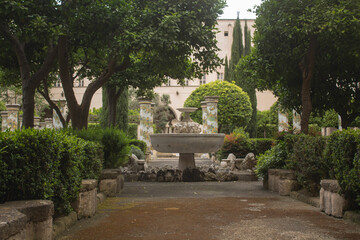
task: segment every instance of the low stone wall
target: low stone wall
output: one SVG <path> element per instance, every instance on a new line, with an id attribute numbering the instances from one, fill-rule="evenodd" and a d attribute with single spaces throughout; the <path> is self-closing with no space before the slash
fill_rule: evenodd
<path id="1" fill-rule="evenodd" d="M 320 210 L 324 212 L 329 215 L 336 217 L 342 218 L 347 207 L 347 202 L 344 197 L 339 194 L 339 193 L 341 189 L 339 185 L 337 180 L 323 179 L 325 180 L 321 180 L 320 201 Z"/>
<path id="2" fill-rule="evenodd" d="M 97 195 L 97 180 L 91 179 L 86 179 L 88 180 L 83 180 L 81 186 L 78 199 L 72 204 L 72 206 L 74 210 L 77 214 L 79 220 L 80 219 L 86 217 L 90 217 L 94 215 L 96 211 Z"/>
<path id="3" fill-rule="evenodd" d="M 269 169 L 268 172 L 268 189 L 271 191 L 277 192 L 282 196 L 289 196 L 291 192 L 292 191 L 296 190 L 298 187 L 295 174 L 294 171 L 290 170 L 282 169 Z"/>
<path id="4" fill-rule="evenodd" d="M 124 177 L 121 173 L 121 169 L 104 169 L 101 174 L 100 179 L 99 187 L 99 191 L 104 193 L 105 195 L 109 197 L 113 197 L 120 193 L 122 190 L 124 186 Z"/>
<path id="5" fill-rule="evenodd" d="M 52 217 L 54 213 L 54 207 L 52 201 L 42 200 L 30 200 L 26 201 L 18 201 L 8 202 L 4 204 L 0 205 L 0 239 L 9 240 L 47 240 L 52 239 Z"/>

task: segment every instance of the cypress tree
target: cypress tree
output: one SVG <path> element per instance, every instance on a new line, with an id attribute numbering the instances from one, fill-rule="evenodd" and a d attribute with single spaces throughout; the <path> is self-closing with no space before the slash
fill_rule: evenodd
<path id="1" fill-rule="evenodd" d="M 228 59 L 226 55 L 225 59 L 225 63 L 224 68 L 225 68 L 224 73 L 224 79 L 225 81 L 229 81 L 230 80 L 229 73 Z"/>
<path id="2" fill-rule="evenodd" d="M 251 33 L 249 28 L 248 30 L 247 21 L 248 20 L 245 20 L 244 33 L 245 46 L 244 49 L 244 56 L 246 56 L 250 54 L 251 50 Z"/>
<path id="3" fill-rule="evenodd" d="M 244 49 L 243 45 L 243 41 L 242 30 L 239 17 L 239 12 L 238 12 L 233 31 L 233 40 L 231 50 L 231 57 L 229 67 L 229 77 L 228 81 L 234 81 L 235 68 L 236 66 L 243 54 Z"/>

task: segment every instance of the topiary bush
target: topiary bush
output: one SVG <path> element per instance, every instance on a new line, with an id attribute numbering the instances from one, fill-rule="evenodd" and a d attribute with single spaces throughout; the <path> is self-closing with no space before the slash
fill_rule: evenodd
<path id="1" fill-rule="evenodd" d="M 137 139 L 138 129 L 138 124 L 136 123 L 128 123 L 128 130 L 127 134 L 129 139 Z"/>
<path id="2" fill-rule="evenodd" d="M 250 139 L 251 147 L 250 152 L 254 153 L 257 156 L 264 153 L 268 150 L 274 145 L 274 140 L 270 138 L 252 138 Z"/>
<path id="3" fill-rule="evenodd" d="M 329 170 L 324 160 L 323 156 L 324 148 L 325 150 L 326 141 L 324 137 L 318 136 L 317 137 L 302 134 L 300 135 L 287 136 L 286 139 L 288 142 L 287 146 L 288 158 L 286 162 L 288 168 L 294 170 L 298 182 L 302 187 L 307 189 L 312 195 L 317 196 L 319 193 L 320 187 L 320 183 L 321 179 L 327 178 Z"/>
<path id="4" fill-rule="evenodd" d="M 346 130 L 344 131 L 339 131 L 335 132 L 328 138 L 327 145 L 325 151 L 325 158 L 328 165 L 329 169 L 331 169 L 330 173 L 330 177 L 334 178 L 338 180 L 344 194 L 346 198 L 352 202 L 354 208 L 360 208 L 360 165 L 359 161 L 360 157 L 360 130 Z"/>
<path id="5" fill-rule="evenodd" d="M 142 141 L 143 140 L 132 139 L 129 141 L 129 145 L 133 145 L 139 147 L 140 150 L 144 153 L 146 153 L 147 149 L 147 145 L 146 142 Z"/>
<path id="6" fill-rule="evenodd" d="M 234 84 L 230 83 L 226 81 L 219 81 L 219 80 L 202 85 L 195 90 L 190 95 L 186 100 L 184 104 L 185 107 L 195 107 L 199 109 L 191 114 L 191 118 L 196 122 L 202 124 L 202 118 L 201 101 L 204 101 L 204 96 L 219 96 L 218 109 L 218 116 L 219 132 L 229 133 L 237 127 L 245 127 L 251 119 L 252 109 L 249 97 L 242 89 Z"/>
<path id="7" fill-rule="evenodd" d="M 97 158 L 95 152 L 100 147 L 96 144 L 91 142 L 87 142 L 74 136 L 68 135 L 66 131 L 25 129 L 21 131 L 7 132 L 0 134 L 0 172 L 1 176 L 0 181 L 0 201 L 24 200 L 33 199 L 46 199 L 54 201 L 55 212 L 55 216 L 66 214 L 72 210 L 71 203 L 77 198 L 82 179 L 90 177 L 98 177 L 101 170 L 101 160 Z"/>
<path id="8" fill-rule="evenodd" d="M 143 159 L 145 159 L 145 155 L 143 151 L 138 147 L 134 145 L 131 145 L 131 154 L 133 154 L 139 159 L 145 160 Z"/>
<path id="9" fill-rule="evenodd" d="M 243 131 L 237 131 L 225 136 L 223 146 L 222 144 L 221 153 L 221 158 L 225 158 L 229 155 L 228 154 L 232 153 L 238 158 L 242 158 L 246 156 L 250 151 L 251 153 L 252 145 L 252 144 L 248 135 L 248 134 Z"/>
<path id="10" fill-rule="evenodd" d="M 130 152 L 129 140 L 123 131 L 115 128 L 98 128 L 94 129 L 82 130 L 76 131 L 72 131 L 75 135 L 83 139 L 100 143 L 103 147 L 103 160 L 104 158 L 103 164 L 104 168 L 117 168 L 127 163 Z"/>

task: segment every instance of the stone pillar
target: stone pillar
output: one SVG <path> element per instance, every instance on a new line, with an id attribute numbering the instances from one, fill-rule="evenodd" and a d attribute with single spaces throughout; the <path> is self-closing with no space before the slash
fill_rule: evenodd
<path id="1" fill-rule="evenodd" d="M 342 130 L 342 120 L 340 115 L 338 115 L 338 128 L 341 132 Z"/>
<path id="2" fill-rule="evenodd" d="M 293 133 L 295 134 L 299 134 L 301 131 L 301 115 L 299 114 L 294 110 L 293 111 Z"/>
<path id="3" fill-rule="evenodd" d="M 10 129 L 10 131 L 14 131 L 14 130 L 18 129 L 18 114 L 20 107 L 20 105 L 18 104 L 7 104 L 6 106 L 8 114 L 7 123 L 8 129 Z"/>
<path id="4" fill-rule="evenodd" d="M 60 118 L 54 109 L 53 110 L 53 128 L 58 129 L 64 128 L 60 120 Z M 65 109 L 66 101 L 64 100 L 54 100 L 55 103 L 59 108 L 63 117 L 65 117 Z"/>
<path id="5" fill-rule="evenodd" d="M 203 131 L 201 132 L 206 133 L 207 133 L 208 129 L 207 131 L 207 103 L 206 101 L 202 101 L 201 103 L 202 113 L 202 119 Z"/>
<path id="6" fill-rule="evenodd" d="M 212 133 L 210 134 L 218 133 L 218 128 L 217 105 L 219 97 L 217 96 L 205 96 L 205 100 L 207 104 L 207 133 Z"/>
<path id="7" fill-rule="evenodd" d="M 151 100 L 147 99 L 139 99 L 140 109 L 140 135 L 139 139 L 145 142 L 146 142 L 148 150 L 150 150 L 151 144 L 150 140 L 150 136 L 153 132 L 153 113 L 151 105 Z"/>
<path id="8" fill-rule="evenodd" d="M 45 128 L 49 128 L 52 129 L 53 127 L 53 119 L 51 118 L 45 118 Z"/>
<path id="9" fill-rule="evenodd" d="M 34 117 L 34 128 L 36 129 L 40 129 L 40 117 Z"/>
<path id="10" fill-rule="evenodd" d="M 8 129 L 7 121 L 8 115 L 7 111 L 1 111 L 2 123 L 1 127 L 1 131 L 6 131 L 6 129 Z"/>
<path id="11" fill-rule="evenodd" d="M 278 114 L 278 131 L 281 132 L 285 132 L 283 131 L 287 132 L 289 129 L 288 119 L 288 115 L 289 114 L 285 113 L 279 111 Z"/>

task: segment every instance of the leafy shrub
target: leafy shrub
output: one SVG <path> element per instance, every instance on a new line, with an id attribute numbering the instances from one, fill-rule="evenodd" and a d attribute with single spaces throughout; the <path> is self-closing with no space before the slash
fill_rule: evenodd
<path id="1" fill-rule="evenodd" d="M 300 134 L 302 135 L 286 136 L 288 152 L 287 168 L 294 170 L 298 181 L 300 185 L 314 195 L 318 195 L 320 188 L 320 180 L 326 178 L 329 170 L 323 159 L 323 154 L 325 147 L 326 142 L 324 137 L 316 137 Z"/>
<path id="2" fill-rule="evenodd" d="M 268 179 L 268 169 L 277 168 L 277 169 L 281 169 L 286 167 L 287 151 L 286 153 L 285 143 L 281 141 L 276 145 L 269 150 L 267 150 L 264 154 L 260 154 L 257 160 L 256 170 L 255 171 L 258 177 L 263 179 L 266 180 Z"/>
<path id="3" fill-rule="evenodd" d="M 147 145 L 146 142 L 142 141 L 143 140 L 132 139 L 129 141 L 129 145 L 133 145 L 139 147 L 140 150 L 144 153 L 146 153 L 147 149 Z"/>
<path id="4" fill-rule="evenodd" d="M 68 213 L 72 210 L 71 204 L 77 197 L 81 183 L 82 177 L 89 177 L 88 172 L 92 176 L 97 177 L 100 172 L 101 166 L 101 161 L 95 157 L 94 152 L 97 148 L 96 144 L 68 135 L 66 131 L 44 130 L 25 129 L 20 131 L 0 133 L 0 140 L 0 170 L 1 176 L 0 181 L 1 193 L 0 198 L 1 202 L 15 200 L 40 199 L 46 199 L 54 201 L 55 215 L 60 215 Z"/>
<path id="5" fill-rule="evenodd" d="M 145 155 L 142 150 L 138 147 L 134 145 L 131 145 L 131 153 L 135 155 L 137 155 L 135 156 L 139 159 L 145 159 Z"/>
<path id="6" fill-rule="evenodd" d="M 257 155 L 265 153 L 265 151 L 270 150 L 274 143 L 274 140 L 269 138 L 252 138 L 251 140 L 250 138 L 251 146 L 250 152 L 254 153 L 257 157 Z"/>
<path id="7" fill-rule="evenodd" d="M 90 129 L 86 130 L 74 131 L 74 134 L 83 139 L 100 143 L 103 147 L 103 152 L 104 160 L 103 164 L 104 168 L 117 168 L 127 162 L 130 151 L 129 141 L 127 137 L 121 130 L 114 128 L 97 128 L 95 129 Z"/>
<path id="8" fill-rule="evenodd" d="M 128 134 L 129 139 L 137 139 L 138 129 L 138 124 L 134 123 L 128 123 L 128 131 L 127 136 Z"/>
<path id="9" fill-rule="evenodd" d="M 338 180 L 343 192 L 348 200 L 357 201 L 357 207 L 360 208 L 360 168 L 359 164 L 360 152 L 360 131 L 356 130 L 346 130 L 344 131 L 339 131 L 335 132 L 330 136 L 328 140 L 327 145 L 325 152 L 325 156 L 328 165 L 331 170 L 330 172 L 330 176 Z"/>
<path id="10" fill-rule="evenodd" d="M 252 113 L 252 109 L 249 97 L 242 89 L 234 84 L 230 83 L 226 81 L 216 81 L 206 84 L 202 85 L 192 92 L 190 96 L 186 100 L 184 104 L 185 107 L 195 107 L 200 109 L 191 114 L 191 118 L 196 122 L 202 124 L 202 120 L 201 101 L 204 101 L 204 96 L 219 96 L 218 109 L 218 117 L 219 131 L 229 133 L 233 129 L 237 127 L 246 126 L 251 118 Z"/>
<path id="11" fill-rule="evenodd" d="M 239 132 L 235 132 L 225 136 L 224 141 L 224 143 L 221 149 L 221 156 L 222 158 L 226 158 L 228 154 L 233 153 L 236 157 L 241 158 L 239 157 L 244 157 L 250 152 L 252 144 L 251 143 L 247 134 Z"/>

